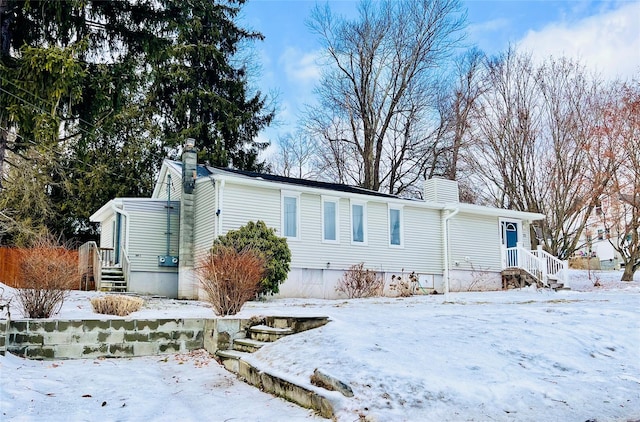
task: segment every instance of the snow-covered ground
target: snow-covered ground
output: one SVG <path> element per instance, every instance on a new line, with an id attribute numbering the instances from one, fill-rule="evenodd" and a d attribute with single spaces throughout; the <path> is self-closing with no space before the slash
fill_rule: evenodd
<path id="1" fill-rule="evenodd" d="M 282 299 L 248 303 L 239 315 L 328 315 L 332 321 L 323 327 L 285 338 L 265 347 L 250 357 L 252 365 L 307 386 L 315 367 L 349 384 L 356 395 L 352 398 L 338 398 L 332 393 L 338 421 L 548 421 L 640 421 L 640 275 L 631 283 L 619 282 L 620 272 L 595 272 L 571 271 L 571 291 L 555 292 L 530 288 L 505 292 L 457 293 L 448 295 L 350 300 Z M 316 419 L 307 411 L 263 393 L 235 379 L 204 352 L 181 355 L 130 359 L 106 359 L 67 361 L 28 361 L 10 355 L 0 358 L 0 420 L 212 420 L 275 421 Z M 203 302 L 152 299 L 131 318 L 212 317 L 213 311 Z M 73 292 L 58 318 L 96 318 L 88 299 L 97 293 Z M 11 317 L 20 317 L 15 308 Z M 593 287 L 596 278 L 602 286 Z"/>

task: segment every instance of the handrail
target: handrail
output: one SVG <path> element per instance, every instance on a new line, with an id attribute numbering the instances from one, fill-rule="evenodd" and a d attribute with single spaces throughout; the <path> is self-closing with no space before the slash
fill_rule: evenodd
<path id="1" fill-rule="evenodd" d="M 568 261 L 563 261 L 543 250 L 540 244 L 537 249 L 531 252 L 543 263 L 546 270 L 547 280 L 549 276 L 553 276 L 563 283 L 564 287 L 568 287 Z"/>
<path id="2" fill-rule="evenodd" d="M 130 269 L 130 263 L 128 255 L 126 252 L 126 249 L 122 248 L 122 261 L 121 259 L 122 264 L 122 268 L 124 280 L 127 287 L 127 292 L 128 290 L 129 282 L 128 284 Z"/>
<path id="3" fill-rule="evenodd" d="M 531 251 L 519 246 L 503 249 L 503 264 L 505 268 L 510 267 L 518 267 L 526 271 L 547 286 L 549 286 L 551 277 L 557 278 L 566 287 L 568 283 L 568 263 L 557 258 L 543 250 L 539 245 L 537 250 Z"/>
<path id="4" fill-rule="evenodd" d="M 84 289 L 82 283 L 84 282 L 84 288 L 86 291 L 90 279 L 93 278 L 96 288 L 99 286 L 101 270 L 101 265 L 99 249 L 95 241 L 89 241 L 80 246 L 78 250 L 79 259 L 78 260 L 78 266 L 81 277 L 80 282 L 80 289 Z"/>
<path id="5" fill-rule="evenodd" d="M 530 275 L 544 283 L 544 270 L 539 259 L 529 251 L 519 246 L 509 248 L 505 248 L 505 258 L 506 267 L 517 267 L 523 269 L 529 273 Z"/>

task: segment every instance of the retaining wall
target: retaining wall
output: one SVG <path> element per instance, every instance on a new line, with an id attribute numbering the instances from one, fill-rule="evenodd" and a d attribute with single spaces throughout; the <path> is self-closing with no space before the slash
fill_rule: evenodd
<path id="1" fill-rule="evenodd" d="M 4 341 L 6 351 L 33 359 L 64 359 L 110 357 L 127 357 L 157 355 L 184 352 L 204 347 L 204 333 L 205 319 L 160 319 L 126 320 L 121 319 L 105 320 L 42 320 L 27 319 L 0 322 L 0 329 L 4 323 L 4 336 L 0 336 L 0 347 Z"/>

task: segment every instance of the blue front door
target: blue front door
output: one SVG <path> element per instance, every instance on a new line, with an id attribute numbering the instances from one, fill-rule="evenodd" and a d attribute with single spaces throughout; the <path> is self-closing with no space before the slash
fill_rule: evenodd
<path id="1" fill-rule="evenodd" d="M 509 250 L 509 248 L 515 248 L 519 240 L 518 227 L 518 222 L 502 221 L 502 238 L 503 246 L 507 248 L 507 258 L 506 267 L 518 267 L 518 259 L 517 250 Z"/>

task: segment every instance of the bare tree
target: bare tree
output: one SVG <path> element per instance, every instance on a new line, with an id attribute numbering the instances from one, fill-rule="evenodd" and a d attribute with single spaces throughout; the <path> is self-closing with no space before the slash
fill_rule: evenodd
<path id="1" fill-rule="evenodd" d="M 298 131 L 294 134 L 288 133 L 278 138 L 278 152 L 273 164 L 274 173 L 287 177 L 306 178 L 314 176 L 314 163 L 317 158 L 317 146 L 313 138 L 309 137 L 302 131 Z"/>
<path id="2" fill-rule="evenodd" d="M 600 217 L 611 244 L 621 257 L 625 266 L 622 281 L 632 281 L 634 273 L 640 268 L 640 86 L 636 80 L 625 84 L 620 83 L 614 84 L 611 97 L 599 126 L 597 134 L 604 144 L 610 148 L 605 153 L 617 163 L 605 190 L 600 199 L 601 210 Z"/>
<path id="3" fill-rule="evenodd" d="M 305 120 L 307 128 L 322 140 L 323 165 L 337 181 L 356 184 L 372 190 L 383 189 L 391 193 L 401 193 L 424 172 L 425 162 L 431 158 L 426 141 L 424 125 L 435 102 L 437 74 L 461 38 L 465 20 L 459 0 L 409 0 L 405 1 L 363 1 L 359 7 L 359 17 L 354 22 L 334 16 L 328 7 L 316 7 L 309 25 L 325 44 L 327 61 L 321 82 L 316 91 L 320 104 L 308 110 Z"/>
<path id="4" fill-rule="evenodd" d="M 502 56 L 487 61 L 484 91 L 477 103 L 474 114 L 474 154 L 472 164 L 475 172 L 484 184 L 486 199 L 494 205 L 524 211 L 545 213 L 547 217 L 541 227 L 544 246 L 549 252 L 566 259 L 580 246 L 580 239 L 590 214 L 613 168 L 612 160 L 592 159 L 590 149 L 594 143 L 593 130 L 596 117 L 600 111 L 598 100 L 601 90 L 600 81 L 589 76 L 582 65 L 569 59 L 549 60 L 539 66 L 534 65 L 530 57 L 511 49 Z"/>

